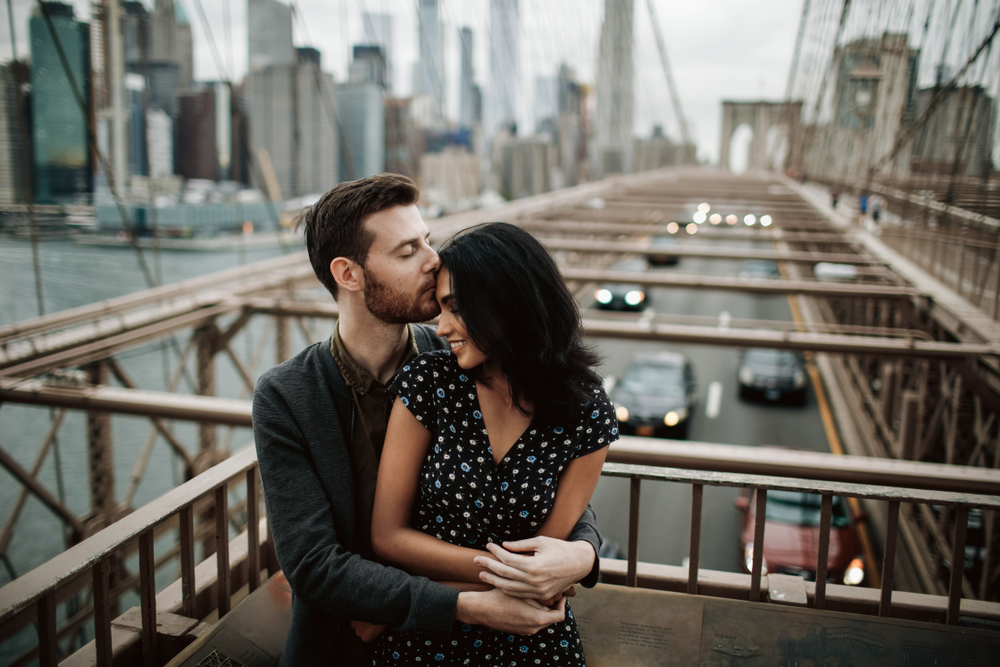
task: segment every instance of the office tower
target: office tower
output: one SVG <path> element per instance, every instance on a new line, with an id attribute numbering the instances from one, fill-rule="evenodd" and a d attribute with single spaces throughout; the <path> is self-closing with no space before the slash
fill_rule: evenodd
<path id="1" fill-rule="evenodd" d="M 251 170 L 252 182 L 255 187 L 266 189 L 273 198 L 282 198 L 294 196 L 293 164 L 295 160 L 295 107 L 296 67 L 292 65 L 266 65 L 249 72 L 243 84 L 248 111 L 250 160 L 258 166 Z"/>
<path id="2" fill-rule="evenodd" d="M 535 133 L 552 132 L 555 124 L 555 120 L 558 114 L 558 79 L 554 77 L 536 76 L 535 81 L 534 101 L 532 106 L 534 115 Z"/>
<path id="3" fill-rule="evenodd" d="M 393 24 L 392 15 L 383 13 L 369 12 L 362 12 L 362 33 L 364 37 L 362 42 L 369 45 L 376 45 L 381 47 L 385 63 L 385 88 L 391 93 L 395 84 L 395 66 L 393 44 Z"/>
<path id="4" fill-rule="evenodd" d="M 353 180 L 378 174 L 384 172 L 385 158 L 385 109 L 383 89 L 379 86 L 371 83 L 346 83 L 337 86 L 336 101 L 337 116 L 340 124 L 341 135 L 344 140 L 340 148 L 339 176 L 343 180 Z"/>
<path id="5" fill-rule="evenodd" d="M 0 204 L 26 203 L 28 192 L 27 188 L 28 182 L 26 165 L 30 165 L 30 128 L 23 112 L 27 107 L 27 100 L 24 100 L 24 107 L 18 102 L 18 89 L 28 81 L 30 74 L 26 65 L 17 60 L 0 66 Z"/>
<path id="6" fill-rule="evenodd" d="M 354 45 L 353 50 L 353 59 L 349 67 L 349 81 L 353 83 L 374 83 L 386 89 L 386 61 L 380 45 Z"/>
<path id="7" fill-rule="evenodd" d="M 601 32 L 597 65 L 596 95 L 595 143 L 591 156 L 591 177 L 597 179 L 610 174 L 631 173 L 633 158 L 632 128 L 633 124 L 633 28 L 634 0 L 605 0 L 605 13 Z"/>
<path id="8" fill-rule="evenodd" d="M 414 95 L 429 95 L 434 101 L 439 114 L 443 114 L 445 77 L 443 50 L 443 32 L 439 14 L 438 0 L 420 0 L 418 10 L 419 61 L 415 64 L 414 75 Z"/>
<path id="9" fill-rule="evenodd" d="M 30 20 L 32 107 L 34 196 L 37 203 L 54 203 L 71 200 L 92 192 L 93 181 L 91 155 L 88 143 L 88 117 L 90 101 L 90 53 L 89 26 L 75 20 L 72 5 L 51 2 L 46 4 L 56 33 L 69 62 L 70 72 L 65 72 L 54 42 L 38 7 Z M 84 103 L 84 108 L 80 107 L 72 89 L 71 80 L 75 83 Z"/>
<path id="10" fill-rule="evenodd" d="M 276 0 L 248 0 L 248 64 L 250 72 L 268 66 L 295 66 L 296 56 L 292 40 L 292 15 L 290 7 Z"/>
<path id="11" fill-rule="evenodd" d="M 298 55 L 295 138 L 296 142 L 296 162 L 294 190 L 289 195 L 321 194 L 332 188 L 338 181 L 338 139 L 334 117 L 335 105 L 333 97 L 335 87 L 332 75 L 322 73 L 320 54 L 315 48 L 298 48 Z"/>
<path id="12" fill-rule="evenodd" d="M 217 180 L 219 171 L 215 150 L 216 142 L 216 102 L 215 89 L 211 87 L 204 87 L 194 90 L 186 91 L 179 96 L 179 108 L 175 140 L 178 147 L 176 158 L 176 173 L 188 179 L 198 179 Z"/>
<path id="13" fill-rule="evenodd" d="M 150 41 L 148 60 L 155 63 L 173 63 L 177 65 L 177 89 L 184 90 L 191 88 L 193 80 L 193 46 L 191 26 L 180 2 L 176 0 L 156 0 L 150 19 L 150 27 L 149 31 Z"/>
<path id="14" fill-rule="evenodd" d="M 419 152 L 417 144 L 418 129 L 411 116 L 411 108 L 412 98 L 386 98 L 385 103 L 385 171 L 405 175 L 415 179 L 419 176 Z"/>
<path id="15" fill-rule="evenodd" d="M 473 33 L 469 27 L 464 27 L 459 30 L 460 52 L 459 112 L 459 125 L 464 128 L 472 128 L 476 123 L 474 100 L 474 69 L 473 65 L 474 51 Z"/>
<path id="16" fill-rule="evenodd" d="M 519 21 L 517 0 L 490 0 L 490 57 L 491 89 L 487 90 L 488 107 L 487 118 L 487 137 L 492 137 L 501 126 L 507 126 L 516 135 L 518 65 L 518 29 Z"/>

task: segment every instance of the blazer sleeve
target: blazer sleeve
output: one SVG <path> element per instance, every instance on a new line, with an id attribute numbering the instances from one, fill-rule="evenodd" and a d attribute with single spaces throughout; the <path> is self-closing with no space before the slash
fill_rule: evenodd
<path id="1" fill-rule="evenodd" d="M 590 573 L 579 583 L 586 588 L 592 588 L 598 581 L 600 574 L 600 551 L 603 539 L 597 527 L 597 515 L 589 503 L 586 509 L 570 535 L 569 541 L 585 541 L 593 546 L 595 554 L 594 564 Z"/>
<path id="2" fill-rule="evenodd" d="M 279 562 L 297 598 L 307 606 L 340 618 L 392 625 L 402 630 L 422 630 L 448 635 L 453 624 L 458 594 L 456 590 L 422 577 L 411 576 L 401 570 L 365 559 L 343 547 L 334 525 L 334 509 L 321 481 L 305 438 L 286 397 L 271 371 L 261 378 L 254 395 L 253 408 L 254 434 L 269 521 Z M 332 406 L 328 415 L 318 414 L 332 430 L 339 428 L 339 421 Z M 344 465 L 337 486 L 350 488 L 350 467 Z M 301 390 L 291 395 L 302 396 Z"/>

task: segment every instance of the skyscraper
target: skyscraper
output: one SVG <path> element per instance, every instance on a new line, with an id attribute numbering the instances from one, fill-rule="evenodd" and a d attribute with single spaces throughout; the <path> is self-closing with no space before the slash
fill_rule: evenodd
<path id="1" fill-rule="evenodd" d="M 439 13 L 438 0 L 419 0 L 417 28 L 419 41 L 419 59 L 415 66 L 414 75 L 414 95 L 427 95 L 433 98 L 439 114 L 443 113 L 444 103 L 445 75 L 443 49 L 443 33 Z"/>
<path id="2" fill-rule="evenodd" d="M 597 64 L 595 141 L 591 155 L 591 177 L 595 179 L 617 173 L 631 173 L 633 166 L 633 146 L 632 137 L 633 115 L 633 32 L 634 0 L 605 0 L 605 11 L 601 34 Z"/>
<path id="3" fill-rule="evenodd" d="M 391 93 L 395 84 L 394 74 L 393 43 L 393 24 L 392 15 L 383 13 L 363 12 L 362 17 L 362 31 L 364 44 L 380 46 L 385 60 L 385 88 Z"/>
<path id="4" fill-rule="evenodd" d="M 30 129 L 18 99 L 18 89 L 28 80 L 29 74 L 27 66 L 18 60 L 0 66 L 0 204 L 26 203 L 28 179 L 25 166 L 30 163 Z"/>
<path id="5" fill-rule="evenodd" d="M 72 200 L 80 195 L 92 192 L 92 166 L 88 138 L 88 120 L 90 93 L 90 52 L 89 25 L 75 20 L 72 5 L 49 1 L 47 10 L 70 66 L 70 72 L 65 72 L 54 41 L 38 8 L 29 22 L 31 54 L 32 113 L 35 197 L 37 203 L 54 203 Z M 85 104 L 82 110 L 70 84 L 72 78 Z"/>
<path id="6" fill-rule="evenodd" d="M 459 93 L 459 122 L 461 127 L 468 128 L 474 127 L 476 120 L 474 98 L 474 71 L 473 64 L 474 46 L 472 29 L 463 26 L 459 31 L 461 69 L 460 70 Z"/>
<path id="7" fill-rule="evenodd" d="M 491 88 L 486 91 L 488 102 L 487 108 L 486 131 L 487 137 L 492 137 L 501 126 L 516 128 L 517 106 L 518 58 L 518 28 L 519 20 L 517 0 L 490 0 L 490 60 Z"/>
<path id="8" fill-rule="evenodd" d="M 292 40 L 292 15 L 290 7 L 276 0 L 248 0 L 248 63 L 250 72 L 269 65 L 284 66 L 295 66 L 296 56 Z"/>
<path id="9" fill-rule="evenodd" d="M 191 27 L 181 4 L 175 0 L 156 0 L 150 19 L 150 45 L 148 59 L 153 62 L 163 62 L 176 63 L 178 67 L 177 88 L 183 90 L 191 88 L 193 77 L 193 45 Z"/>
<path id="10" fill-rule="evenodd" d="M 321 68 L 320 52 L 311 48 L 298 48 L 298 57 L 296 101 L 295 152 L 296 159 L 294 191 L 288 194 L 297 196 L 326 192 L 338 182 L 338 139 L 333 117 L 335 110 L 334 92 L 335 86 L 332 76 L 323 72 Z"/>
<path id="11" fill-rule="evenodd" d="M 353 50 L 353 59 L 349 67 L 349 80 L 353 83 L 374 83 L 386 89 L 387 74 L 385 57 L 381 46 L 375 45 L 354 45 Z"/>
<path id="12" fill-rule="evenodd" d="M 370 83 L 348 83 L 337 85 L 336 103 L 337 115 L 344 140 L 340 150 L 340 161 L 339 172 L 342 180 L 353 180 L 383 173 L 385 166 L 385 107 L 383 91 L 380 86 Z"/>

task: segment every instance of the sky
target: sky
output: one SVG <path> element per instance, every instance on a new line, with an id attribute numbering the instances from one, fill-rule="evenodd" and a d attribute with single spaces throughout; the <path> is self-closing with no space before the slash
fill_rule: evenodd
<path id="1" fill-rule="evenodd" d="M 784 96 L 803 0 L 653 0 L 684 112 L 702 158 L 717 164 L 720 140 L 722 100 L 781 100 Z M 553 77 L 562 61 L 575 68 L 579 81 L 593 84 L 604 0 L 520 0 L 518 124 L 522 131 L 534 129 L 533 101 L 536 77 Z M 410 93 L 412 72 L 418 49 L 417 0 L 295 0 L 297 15 L 293 27 L 295 45 L 316 47 L 322 53 L 323 67 L 339 81 L 346 79 L 351 45 L 365 42 L 362 11 L 390 13 L 394 18 L 394 95 Z M 175 0 L 182 5 L 192 25 L 195 47 L 195 76 L 197 80 L 242 79 L 247 68 L 246 0 Z M 635 135 L 648 137 L 655 124 L 663 125 L 669 137 L 680 139 L 645 0 L 635 0 Z M 474 32 L 476 80 L 489 95 L 488 31 L 489 0 L 441 0 L 441 18 L 444 24 L 447 116 L 458 118 L 458 29 L 468 25 Z M 12 0 L 18 56 L 28 56 L 27 24 L 35 0 Z M 0 63 L 12 56 L 7 12 L 1 9 Z M 199 2 L 221 56 L 223 72 L 217 66 L 199 9 Z M 72 0 L 78 18 L 90 16 L 88 0 Z"/>

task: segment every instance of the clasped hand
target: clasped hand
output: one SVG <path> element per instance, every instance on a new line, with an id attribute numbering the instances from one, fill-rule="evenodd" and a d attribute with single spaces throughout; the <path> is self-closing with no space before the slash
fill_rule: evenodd
<path id="1" fill-rule="evenodd" d="M 476 557 L 473 562 L 481 568 L 480 579 L 513 597 L 528 598 L 540 601 L 544 606 L 552 606 L 563 596 L 573 595 L 572 585 L 579 581 L 589 573 L 596 557 L 592 546 L 585 542 L 569 542 L 543 536 L 537 536 L 529 539 L 511 542 L 504 542 L 502 546 L 488 543 L 487 547 L 496 560 L 484 557 Z"/>

